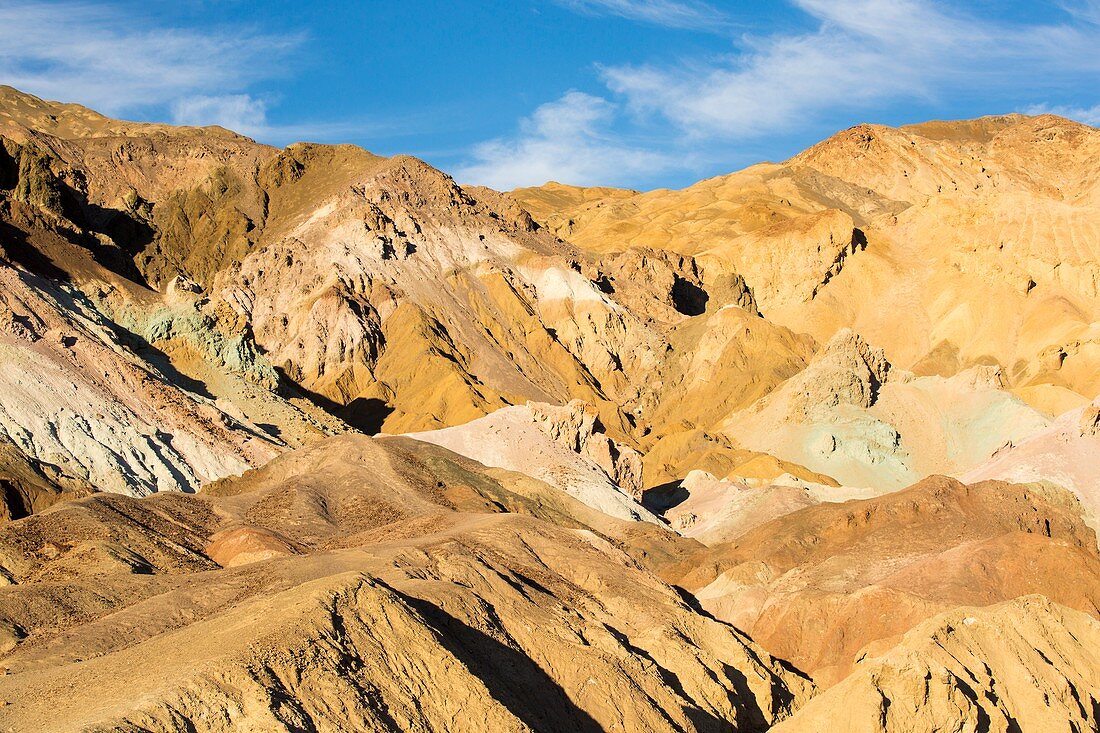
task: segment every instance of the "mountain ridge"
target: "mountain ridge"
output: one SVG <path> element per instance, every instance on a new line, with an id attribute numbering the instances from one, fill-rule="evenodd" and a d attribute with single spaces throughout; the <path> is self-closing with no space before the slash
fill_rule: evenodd
<path id="1" fill-rule="evenodd" d="M 1058 715 L 1095 728 L 1099 661 L 1089 645 L 1100 617 L 1098 502 L 1100 319 L 1100 132 L 1046 115 L 892 127 L 857 125 L 779 164 L 764 163 L 680 190 L 577 189 L 559 184 L 507 193 L 465 185 L 413 156 L 380 157 L 355 146 L 297 143 L 278 150 L 225 130 L 125 122 L 0 87 L 0 707 L 0 727 L 51 730 L 531 730 L 806 731 L 841 725 L 876 731 L 1057 725 Z M 1037 679 L 1054 708 L 1041 711 L 1026 680 Z"/>

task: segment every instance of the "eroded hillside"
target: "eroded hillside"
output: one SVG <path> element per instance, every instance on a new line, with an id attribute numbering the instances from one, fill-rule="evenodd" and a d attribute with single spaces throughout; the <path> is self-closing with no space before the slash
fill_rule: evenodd
<path id="1" fill-rule="evenodd" d="M 414 157 L 380 157 L 353 146 L 298 143 L 278 150 L 223 129 L 128 123 L 0 86 L 0 728 L 19 730 L 497 730 L 667 731 L 861 730 L 1090 730 L 1098 725 L 1100 442 L 1096 348 L 1100 131 L 1058 118 L 1015 116 L 897 128 L 859 125 L 780 164 L 763 164 L 678 191 L 583 189 L 553 184 L 506 194 L 462 184 Z"/>

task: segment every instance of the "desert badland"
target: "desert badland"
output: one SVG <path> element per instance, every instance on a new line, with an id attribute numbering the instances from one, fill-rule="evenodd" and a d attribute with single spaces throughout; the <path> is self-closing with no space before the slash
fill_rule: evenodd
<path id="1" fill-rule="evenodd" d="M 1087 731 L 1100 724 L 1100 129 L 1051 115 L 1014 115 L 896 127 L 859 124 L 780 163 L 765 163 L 676 190 L 639 191 L 554 184 L 503 192 L 464 184 L 412 156 L 380 157 L 352 145 L 267 146 L 225 129 L 126 122 L 0 87 L 0 730 L 28 731 Z"/>

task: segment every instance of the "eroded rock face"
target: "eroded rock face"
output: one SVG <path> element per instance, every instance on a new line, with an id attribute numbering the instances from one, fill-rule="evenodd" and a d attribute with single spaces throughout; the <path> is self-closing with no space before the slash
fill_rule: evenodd
<path id="1" fill-rule="evenodd" d="M 632 448 L 618 444 L 602 432 L 597 413 L 591 406 L 579 401 L 573 401 L 562 407 L 537 403 L 526 404 L 537 426 L 557 442 L 590 459 L 603 469 L 616 485 L 635 499 L 640 501 L 643 488 L 642 465 L 641 455 Z"/>
<path id="2" fill-rule="evenodd" d="M 63 477 L 28 456 L 8 439 L 0 439 L 0 523 L 23 518 L 44 510 L 57 502 L 91 493 L 95 490 L 88 484 L 80 485 L 65 481 Z M 59 482 L 67 483 L 67 490 Z"/>
<path id="3" fill-rule="evenodd" d="M 487 465 L 523 473 L 556 487 L 594 508 L 616 517 L 659 523 L 658 519 L 640 504 L 643 485 L 641 455 L 634 449 L 618 444 L 602 432 L 596 411 L 586 403 L 575 401 L 563 406 L 535 403 L 505 408 L 465 424 L 440 430 L 408 434 L 415 439 L 442 446 Z"/>
<path id="4" fill-rule="evenodd" d="M 272 362 L 297 385 L 341 406 L 377 399 L 391 407 L 385 427 L 405 430 L 455 424 L 521 399 L 565 401 L 579 395 L 611 412 L 611 398 L 624 403 L 637 398 L 639 374 L 654 367 L 665 343 L 658 332 L 580 273 L 590 265 L 571 266 L 577 251 L 534 227 L 511 200 L 478 188 L 475 197 L 444 174 L 410 157 L 383 159 L 367 155 L 332 172 L 318 154 L 300 157 L 300 175 L 272 193 L 267 226 L 250 254 L 215 275 L 207 309 L 224 321 L 244 321 Z M 430 399 L 417 391 L 449 382 L 451 394 Z M 646 283 L 629 283 L 639 303 L 646 301 Z"/>
<path id="5" fill-rule="evenodd" d="M 695 258 L 664 250 L 648 248 L 632 248 L 623 252 L 601 258 L 593 279 L 599 287 L 634 312 L 662 321 L 677 322 L 680 316 L 698 316 L 726 305 L 733 305 L 757 314 L 757 305 L 752 292 L 743 277 L 735 273 L 706 282 L 701 267 Z"/>
<path id="6" fill-rule="evenodd" d="M 170 378 L 145 364 L 122 344 L 111 323 L 102 317 L 81 294 L 0 262 L 0 321 L 10 324 L 0 336 L 4 367 L 0 372 L 0 437 L 11 443 L 59 486 L 74 490 L 96 489 L 142 496 L 160 490 L 195 491 L 205 482 L 240 472 L 271 459 L 279 450 L 278 445 L 258 429 L 225 413 L 212 402 L 180 389 Z"/>
<path id="7" fill-rule="evenodd" d="M 1079 422 L 1079 428 L 1081 437 L 1094 437 L 1100 435 L 1100 405 L 1091 404 L 1082 410 Z"/>
<path id="8" fill-rule="evenodd" d="M 1049 427 L 1050 419 L 1005 389 L 1003 370 L 992 366 L 977 366 L 949 377 L 918 376 L 892 367 L 882 353 L 853 332 L 844 328 L 816 353 L 808 366 L 749 407 L 732 414 L 721 426 L 728 437 L 745 448 L 767 453 L 833 478 L 848 486 L 897 490 L 931 474 L 957 474 L 974 468 L 1003 446 L 1019 442 Z"/>
<path id="9" fill-rule="evenodd" d="M 825 414 L 843 403 L 865 408 L 873 406 L 881 387 L 889 377 L 890 367 L 883 350 L 872 347 L 857 334 L 849 329 L 841 329 L 818 353 L 808 368 L 797 376 L 785 389 L 791 392 L 791 413 L 800 419 Z"/>
<path id="10" fill-rule="evenodd" d="M 730 416 L 723 425 L 725 432 L 747 448 L 773 454 L 835 478 L 846 484 L 856 486 L 903 486 L 915 478 L 898 430 L 891 424 L 868 410 L 877 403 L 879 395 L 891 374 L 891 367 L 882 350 L 874 348 L 851 330 L 843 329 L 816 352 L 808 366 L 746 409 Z"/>

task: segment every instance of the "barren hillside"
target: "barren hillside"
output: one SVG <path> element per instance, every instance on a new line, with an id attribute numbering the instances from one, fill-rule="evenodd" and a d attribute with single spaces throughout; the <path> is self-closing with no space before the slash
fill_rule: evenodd
<path id="1" fill-rule="evenodd" d="M 1012 116 L 901 127 L 855 126 L 780 164 L 767 163 L 671 192 L 549 185 L 506 193 L 466 185 L 412 156 L 381 157 L 354 146 L 298 143 L 279 150 L 224 129 L 130 123 L 0 86 L 0 728 L 15 730 L 252 731 L 539 731 L 1096 730 L 1100 596 L 1100 401 L 1100 291 L 1100 130 L 1051 116 Z"/>

